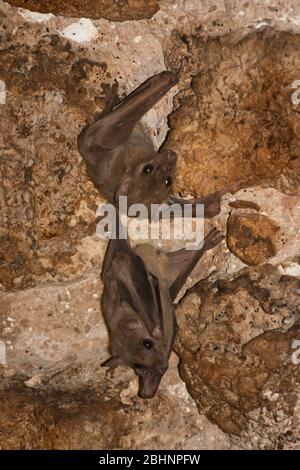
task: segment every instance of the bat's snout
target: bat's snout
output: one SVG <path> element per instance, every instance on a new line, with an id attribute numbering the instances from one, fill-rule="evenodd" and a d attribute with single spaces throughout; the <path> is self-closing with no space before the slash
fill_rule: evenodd
<path id="1" fill-rule="evenodd" d="M 175 164 L 177 160 L 177 155 L 175 151 L 171 150 L 167 150 L 166 152 L 165 150 L 165 156 L 168 162 L 172 164 Z"/>
<path id="2" fill-rule="evenodd" d="M 157 391 L 160 384 L 162 378 L 167 369 L 167 366 L 162 373 L 158 373 L 158 372 L 144 376 L 140 377 L 138 394 L 141 398 L 148 399 L 153 398 L 155 395 Z"/>
<path id="3" fill-rule="evenodd" d="M 140 382 L 138 394 L 141 398 L 148 399 L 153 398 L 155 395 L 159 386 L 162 377 L 160 375 L 155 381 L 151 380 L 151 383 L 147 381 L 142 378 L 140 378 Z"/>
<path id="4" fill-rule="evenodd" d="M 157 164 L 158 162 L 157 171 L 157 175 L 158 173 L 161 177 L 162 172 L 165 175 L 162 175 L 167 177 L 168 173 L 173 173 L 176 167 L 177 157 L 177 153 L 172 150 L 167 150 L 158 154 Z"/>

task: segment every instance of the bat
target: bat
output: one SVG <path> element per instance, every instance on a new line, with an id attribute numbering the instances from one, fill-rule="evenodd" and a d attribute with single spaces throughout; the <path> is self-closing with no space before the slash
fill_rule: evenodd
<path id="1" fill-rule="evenodd" d="M 140 245 L 133 250 L 126 239 L 110 239 L 106 253 L 102 270 L 102 277 L 104 288 L 101 302 L 103 314 L 109 331 L 111 355 L 102 365 L 108 367 L 115 367 L 121 364 L 131 367 L 139 377 L 139 396 L 143 398 L 151 398 L 155 395 L 161 380 L 167 369 L 170 356 L 176 336 L 177 326 L 173 302 L 188 276 L 205 251 L 212 249 L 224 238 L 215 228 L 207 236 L 201 249 L 193 251 L 184 249 L 166 254 L 148 245 Z"/>
<path id="2" fill-rule="evenodd" d="M 213 217 L 220 212 L 220 198 L 225 192 L 217 192 L 205 197 L 191 201 L 171 196 L 171 187 L 175 176 L 177 156 L 175 152 L 171 150 L 156 152 L 152 142 L 145 132 L 139 120 L 178 82 L 177 76 L 170 72 L 164 71 L 149 78 L 122 101 L 118 102 L 116 81 L 113 86 L 103 85 L 107 106 L 99 119 L 82 130 L 78 138 L 78 148 L 86 164 L 88 175 L 103 196 L 110 202 L 118 206 L 119 196 L 128 196 L 128 206 L 137 203 L 143 204 L 149 209 L 151 204 L 172 203 L 176 202 L 182 205 L 187 202 L 194 205 L 204 203 L 204 217 L 209 218 Z"/>

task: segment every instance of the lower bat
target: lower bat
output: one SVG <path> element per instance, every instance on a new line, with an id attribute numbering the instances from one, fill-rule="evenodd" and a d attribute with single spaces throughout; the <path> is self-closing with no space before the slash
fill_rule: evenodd
<path id="1" fill-rule="evenodd" d="M 103 265 L 102 278 L 104 285 L 102 300 L 102 308 L 110 336 L 111 356 L 102 366 L 115 367 L 121 364 L 131 367 L 139 377 L 139 395 L 143 398 L 150 398 L 154 396 L 159 386 L 161 380 L 168 367 L 169 359 L 176 336 L 177 326 L 174 310 L 173 302 L 191 272 L 205 251 L 210 250 L 224 238 L 214 228 L 205 239 L 201 249 L 194 251 L 184 249 L 167 254 L 158 251 L 149 245 L 142 245 L 133 250 L 127 240 L 121 239 L 114 239 L 109 241 Z"/>

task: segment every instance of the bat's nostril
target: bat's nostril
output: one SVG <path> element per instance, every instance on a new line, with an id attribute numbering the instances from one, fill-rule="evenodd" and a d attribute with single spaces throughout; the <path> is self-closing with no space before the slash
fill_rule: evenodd
<path id="1" fill-rule="evenodd" d="M 177 156 L 176 152 L 175 152 L 171 150 L 167 150 L 166 152 L 166 156 L 169 162 L 174 163 L 172 162 L 176 162 L 177 158 Z"/>

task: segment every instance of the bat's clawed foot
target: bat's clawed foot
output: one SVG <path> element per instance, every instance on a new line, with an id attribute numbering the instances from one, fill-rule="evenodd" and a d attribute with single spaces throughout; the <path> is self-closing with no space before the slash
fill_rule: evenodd
<path id="1" fill-rule="evenodd" d="M 104 93 L 106 105 L 104 110 L 102 114 L 106 114 L 112 111 L 112 110 L 120 101 L 120 99 L 118 95 L 118 82 L 115 80 L 113 84 L 104 83 L 103 82 L 101 86 Z"/>
<path id="2" fill-rule="evenodd" d="M 222 195 L 217 193 L 217 195 L 213 198 L 212 199 L 207 201 L 207 203 L 204 203 L 204 214 L 205 218 L 212 218 L 219 214 L 220 213 L 221 205 L 221 197 Z"/>
<path id="3" fill-rule="evenodd" d="M 203 250 L 205 250 L 206 251 L 211 249 L 218 245 L 225 237 L 220 231 L 215 228 L 213 228 L 205 238 L 204 241 Z"/>

